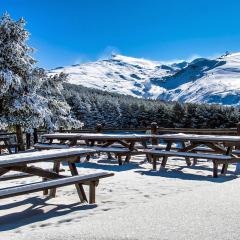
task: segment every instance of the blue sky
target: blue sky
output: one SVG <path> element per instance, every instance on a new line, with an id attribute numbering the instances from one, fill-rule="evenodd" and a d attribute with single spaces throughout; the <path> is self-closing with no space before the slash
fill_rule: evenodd
<path id="1" fill-rule="evenodd" d="M 189 59 L 196 55 L 203 56 L 214 56 L 228 51 L 232 52 L 240 51 L 240 0 L 234 0 L 112 0 L 0 0 L 0 9 L 1 13 L 8 11 L 15 20 L 23 16 L 28 23 L 26 27 L 31 33 L 29 44 L 38 50 L 34 56 L 39 61 L 38 65 L 49 69 L 54 67 L 74 64 L 94 60 L 105 57 L 113 51 L 130 56 L 158 60 Z"/>

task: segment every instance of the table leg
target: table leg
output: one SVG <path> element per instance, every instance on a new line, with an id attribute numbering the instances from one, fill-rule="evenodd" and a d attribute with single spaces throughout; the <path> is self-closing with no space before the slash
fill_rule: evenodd
<path id="1" fill-rule="evenodd" d="M 221 174 L 225 175 L 227 173 L 228 163 L 224 163 L 226 164 L 223 164 L 221 172 Z M 232 148 L 234 147 L 230 146 L 227 148 L 227 150 L 226 155 L 230 155 L 232 151 Z"/>
<path id="2" fill-rule="evenodd" d="M 214 159 L 213 162 L 213 177 L 216 178 L 218 177 L 218 165 L 216 161 Z"/>
<path id="3" fill-rule="evenodd" d="M 82 184 L 77 184 L 79 183 L 75 184 L 79 197 L 81 202 L 87 202 L 87 198 L 83 187 Z M 68 162 L 68 163 L 72 176 L 78 175 L 78 173 L 75 163 L 71 162 Z"/>
<path id="4" fill-rule="evenodd" d="M 185 157 L 185 159 L 187 166 L 191 166 L 191 162 L 189 157 Z M 186 148 L 186 146 L 185 142 L 182 142 L 182 147 L 185 148 Z M 196 160 L 195 159 L 195 161 L 196 161 Z"/>
<path id="5" fill-rule="evenodd" d="M 134 149 L 135 143 L 137 142 L 132 141 L 129 146 L 129 148 L 130 152 L 128 153 L 127 154 L 125 159 L 125 163 L 129 163 L 131 158 L 131 153 Z"/>
<path id="6" fill-rule="evenodd" d="M 161 165 L 160 170 L 164 168 L 165 168 L 167 161 L 168 157 L 166 156 L 164 156 L 162 160 L 162 161 Z M 170 141 L 168 141 L 167 144 L 165 151 L 170 151 L 171 150 L 172 142 Z"/>

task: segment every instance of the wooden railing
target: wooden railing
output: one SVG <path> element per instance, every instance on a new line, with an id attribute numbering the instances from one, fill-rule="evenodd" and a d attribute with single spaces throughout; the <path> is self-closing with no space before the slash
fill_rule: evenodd
<path id="1" fill-rule="evenodd" d="M 123 128 L 119 129 L 113 128 L 104 128 L 101 124 L 97 124 L 95 128 L 89 129 L 70 129 L 72 130 L 60 128 L 55 132 L 72 133 L 98 133 L 115 132 L 121 133 L 125 132 L 136 133 L 143 133 L 147 131 L 148 131 L 153 134 L 179 133 L 197 134 L 220 135 L 240 135 L 240 123 L 236 124 L 236 128 L 228 128 L 208 129 L 186 128 L 168 128 L 158 127 L 156 123 L 152 123 L 151 126 L 144 128 Z M 27 149 L 31 148 L 32 144 L 34 144 L 38 142 L 42 134 L 49 132 L 47 130 L 43 129 L 34 129 L 33 133 L 32 134 L 24 132 L 24 140 L 25 146 L 21 146 L 26 149 Z M 0 133 L 0 135 L 15 135 L 16 141 L 17 139 L 16 132 L 11 132 L 9 133 Z M 153 141 L 154 143 L 154 138 Z"/>

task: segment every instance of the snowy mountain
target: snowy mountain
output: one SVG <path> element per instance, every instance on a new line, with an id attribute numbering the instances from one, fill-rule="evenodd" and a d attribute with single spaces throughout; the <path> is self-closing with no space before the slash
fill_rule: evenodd
<path id="1" fill-rule="evenodd" d="M 50 71 L 50 73 L 58 73 L 62 72 L 69 74 L 69 82 L 73 84 L 81 85 L 122 94 L 126 94 L 138 97 L 151 98 L 157 98 L 159 94 L 165 91 L 165 89 L 159 85 L 164 77 L 173 75 L 188 64 L 186 63 L 167 65 L 158 62 L 128 57 L 120 55 L 113 55 L 110 59 L 70 66 L 58 68 Z"/>
<path id="2" fill-rule="evenodd" d="M 57 68 L 50 71 L 50 74 L 62 72 L 69 74 L 68 81 L 73 84 L 82 85 L 88 87 L 140 97 L 149 98 L 157 98 L 168 101 L 196 102 L 215 103 L 229 105 L 240 106 L 240 53 L 236 53 L 222 56 L 216 59 L 198 58 L 190 62 L 183 61 L 178 63 L 166 64 L 160 62 L 134 58 L 118 55 L 114 55 L 109 59 L 88 63 Z"/>

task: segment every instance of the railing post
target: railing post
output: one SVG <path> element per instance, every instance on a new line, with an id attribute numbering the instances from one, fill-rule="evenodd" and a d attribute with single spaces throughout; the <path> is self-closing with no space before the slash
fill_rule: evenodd
<path id="1" fill-rule="evenodd" d="M 59 131 L 61 134 L 63 132 L 63 128 L 64 127 L 60 126 Z"/>
<path id="2" fill-rule="evenodd" d="M 239 136 L 240 136 L 240 122 L 239 122 L 235 125 L 237 125 L 237 131 L 236 135 Z"/>
<path id="3" fill-rule="evenodd" d="M 237 125 L 237 130 L 236 135 L 239 136 L 240 136 L 240 122 L 239 122 L 235 125 Z M 236 146 L 236 150 L 237 148 L 239 151 L 240 147 L 240 146 Z"/>
<path id="4" fill-rule="evenodd" d="M 102 131 L 102 125 L 99 123 L 97 123 L 95 129 L 97 133 L 103 132 Z"/>
<path id="5" fill-rule="evenodd" d="M 34 144 L 38 143 L 38 137 L 37 128 L 34 128 L 33 135 L 33 140 Z"/>
<path id="6" fill-rule="evenodd" d="M 156 122 L 152 122 L 151 125 L 151 134 L 153 135 L 157 135 L 157 123 Z M 158 145 L 158 139 L 156 138 L 152 138 L 152 145 Z"/>
<path id="7" fill-rule="evenodd" d="M 26 149 L 30 149 L 31 145 L 31 133 L 27 132 L 26 133 Z"/>

